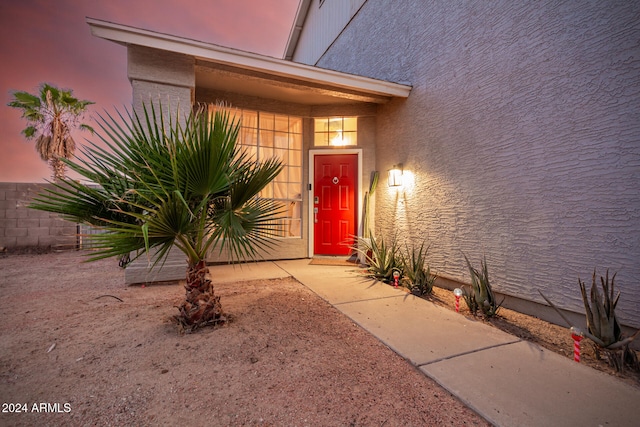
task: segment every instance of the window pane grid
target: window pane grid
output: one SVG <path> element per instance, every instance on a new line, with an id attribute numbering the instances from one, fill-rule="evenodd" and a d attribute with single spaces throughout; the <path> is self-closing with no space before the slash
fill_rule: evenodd
<path id="1" fill-rule="evenodd" d="M 325 147 L 332 146 L 353 146 L 357 145 L 357 117 L 333 117 L 329 118 L 316 118 L 314 121 L 314 146 L 321 146 Z"/>
<path id="2" fill-rule="evenodd" d="M 287 238 L 301 238 L 302 227 L 301 214 L 302 192 L 302 118 L 248 110 L 238 110 L 232 109 L 231 114 L 236 114 L 240 121 L 240 129 L 238 143 L 250 159 L 257 161 L 264 161 L 275 156 L 283 162 L 283 169 L 279 175 L 262 190 L 259 197 L 272 199 L 278 201 L 281 205 L 283 216 L 272 223 L 273 231 L 278 237 Z M 213 106 L 209 109 L 212 113 L 217 109 L 221 109 L 225 107 Z"/>

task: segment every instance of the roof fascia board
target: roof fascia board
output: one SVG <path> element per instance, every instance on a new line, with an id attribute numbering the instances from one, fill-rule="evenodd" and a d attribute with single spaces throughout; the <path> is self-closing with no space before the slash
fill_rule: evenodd
<path id="1" fill-rule="evenodd" d="M 90 18 L 85 18 L 94 36 L 123 44 L 133 44 L 193 56 L 197 58 L 224 64 L 278 75 L 283 77 L 301 79 L 316 83 L 325 84 L 352 90 L 356 90 L 384 96 L 407 98 L 411 90 L 411 86 L 363 77 L 320 68 L 216 45 L 109 22 Z"/>
<path id="2" fill-rule="evenodd" d="M 284 53 L 284 60 L 292 60 L 294 54 L 308 13 L 312 0 L 300 0 L 293 25 L 291 29 Z"/>

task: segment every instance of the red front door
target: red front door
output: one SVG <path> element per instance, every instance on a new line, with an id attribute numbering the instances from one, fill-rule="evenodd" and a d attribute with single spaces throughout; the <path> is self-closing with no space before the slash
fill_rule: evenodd
<path id="1" fill-rule="evenodd" d="M 334 154 L 330 155 L 314 155 L 314 197 L 313 201 L 314 217 L 314 255 L 348 255 L 355 236 L 357 232 L 357 207 L 358 161 L 357 154 Z"/>

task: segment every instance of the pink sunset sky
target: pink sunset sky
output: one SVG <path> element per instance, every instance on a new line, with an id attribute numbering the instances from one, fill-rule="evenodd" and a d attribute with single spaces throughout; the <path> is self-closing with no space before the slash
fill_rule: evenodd
<path id="1" fill-rule="evenodd" d="M 72 89 L 75 97 L 96 102 L 90 108 L 84 122 L 94 126 L 92 116 L 96 113 L 113 112 L 131 104 L 131 89 L 126 72 L 126 47 L 92 36 L 85 17 L 94 18 L 281 58 L 292 26 L 299 0 L 2 0 L 0 4 L 0 90 L 2 95 L 0 109 L 0 182 L 42 182 L 51 178 L 50 169 L 35 151 L 33 140 L 27 141 L 20 132 L 27 126 L 19 110 L 8 107 L 12 91 L 19 90 L 37 93 L 40 82 L 47 82 L 66 89 Z M 86 132 L 73 134 L 77 144 L 82 144 L 86 137 L 94 142 L 98 139 Z"/>

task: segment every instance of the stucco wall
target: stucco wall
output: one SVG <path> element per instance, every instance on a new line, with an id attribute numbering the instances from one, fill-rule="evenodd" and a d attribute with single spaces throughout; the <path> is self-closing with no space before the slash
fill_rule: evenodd
<path id="1" fill-rule="evenodd" d="M 47 184 L 20 183 L 0 183 L 0 248 L 5 248 L 9 250 L 20 248 L 35 247 L 46 248 L 50 247 L 60 249 L 75 248 L 78 243 L 77 232 L 77 224 L 60 219 L 57 214 L 35 210 L 28 208 L 33 198 L 43 191 Z"/>
<path id="2" fill-rule="evenodd" d="M 179 109 L 186 116 L 190 111 L 194 100 L 195 82 L 195 61 L 193 57 L 139 46 L 132 45 L 127 48 L 128 62 L 128 76 L 131 82 L 133 95 L 133 108 L 142 117 L 144 113 L 142 107 L 143 103 L 147 105 L 151 102 L 159 102 L 162 106 L 165 117 L 169 111 L 173 112 Z"/>
<path id="3" fill-rule="evenodd" d="M 406 101 L 394 101 L 380 108 L 377 120 L 377 169 L 384 170 L 401 161 L 411 182 L 399 194 L 382 185 L 377 194 L 377 227 L 386 236 L 396 235 L 400 241 L 430 241 L 430 263 L 437 272 L 457 280 L 469 281 L 462 253 L 476 263 L 485 254 L 496 290 L 521 298 L 541 302 L 538 288 L 564 308 L 583 312 L 577 277 L 590 283 L 593 270 L 617 272 L 616 283 L 622 292 L 617 312 L 624 324 L 640 327 L 640 93 L 640 3 L 617 1 L 594 2 L 546 1 L 534 2 L 492 1 L 440 2 L 368 0 L 318 64 L 322 67 L 413 85 L 412 93 Z"/>
<path id="4" fill-rule="evenodd" d="M 142 118 L 144 114 L 143 105 L 149 107 L 150 101 L 154 103 L 157 109 L 161 104 L 164 119 L 176 111 L 180 112 L 180 119 L 184 119 L 191 110 L 195 95 L 195 62 L 194 57 L 133 45 L 127 47 L 128 63 L 128 76 L 131 82 L 133 97 L 133 109 Z M 185 257 L 178 251 L 171 251 L 170 256 L 161 267 L 152 268 L 148 257 L 142 256 L 128 265 L 125 271 L 125 284 L 160 281 L 176 280 L 184 278 L 186 267 Z M 172 116 L 172 121 L 177 118 Z"/>

